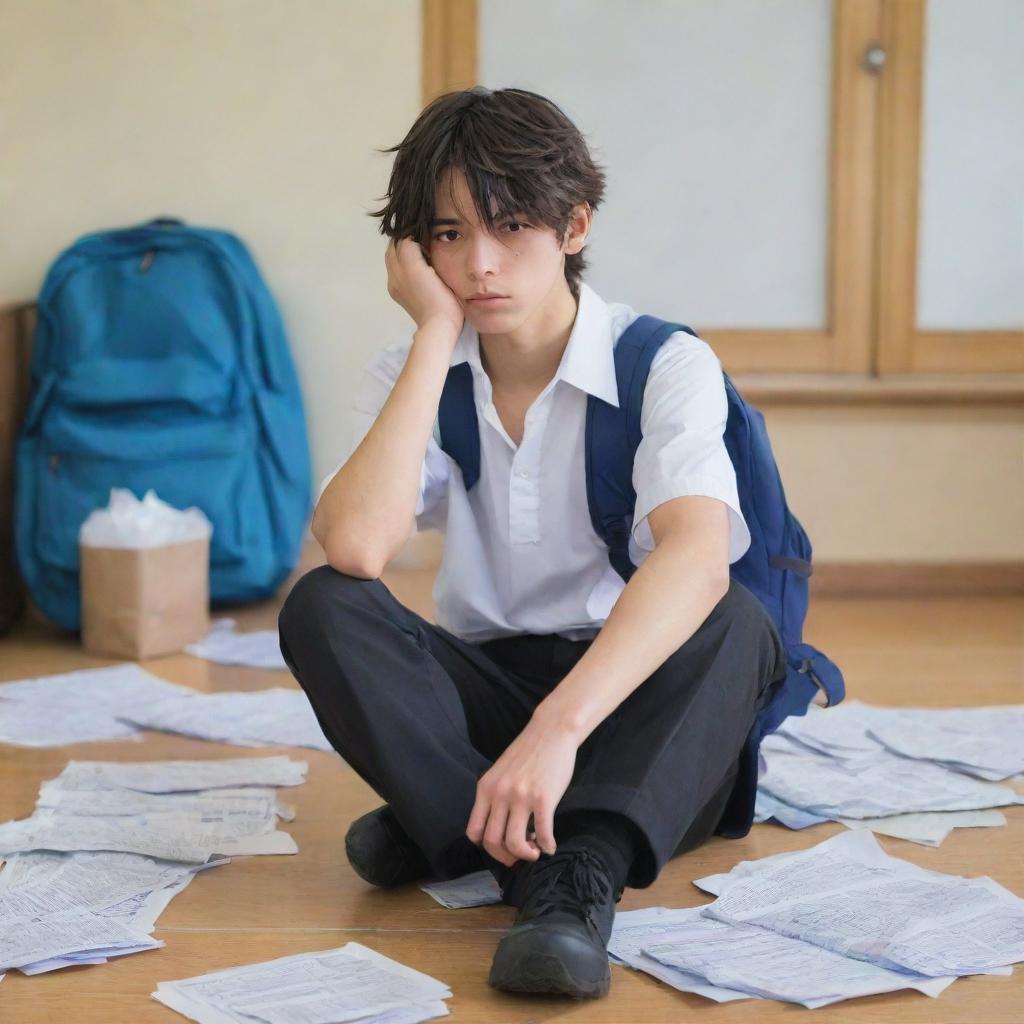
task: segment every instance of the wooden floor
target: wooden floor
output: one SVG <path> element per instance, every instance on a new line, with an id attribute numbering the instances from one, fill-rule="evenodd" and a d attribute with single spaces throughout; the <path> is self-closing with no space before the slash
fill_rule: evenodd
<path id="1" fill-rule="evenodd" d="M 239 858 L 224 868 L 200 874 L 160 917 L 155 935 L 167 946 L 102 965 L 69 969 L 29 979 L 12 970 L 0 985 L 0 1020 L 6 1024 L 139 1024 L 183 1019 L 148 997 L 158 982 L 297 953 L 337 947 L 353 939 L 444 981 L 455 993 L 449 1004 L 454 1020 L 468 1022 L 612 1021 L 633 1024 L 699 1019 L 714 1023 L 787 1020 L 806 1011 L 783 1003 L 749 1001 L 720 1005 L 674 991 L 639 973 L 613 966 L 610 997 L 588 1003 L 514 998 L 489 990 L 485 980 L 496 940 L 511 921 L 512 909 L 502 906 L 453 911 L 442 908 L 413 886 L 380 892 L 358 880 L 343 857 L 342 837 L 350 820 L 380 803 L 372 791 L 333 755 L 297 749 L 290 754 L 310 761 L 309 782 L 287 794 L 297 802 L 298 817 L 287 827 L 299 844 L 298 856 Z M 1024 598 L 983 598 L 918 601 L 831 598 L 814 603 L 805 633 L 843 666 L 851 695 L 879 703 L 941 706 L 1024 702 Z M 1020 1024 L 1024 1019 L 1024 965 L 1010 978 L 979 977 L 959 980 L 936 1001 L 915 993 L 865 998 L 814 1011 L 815 1022 L 955 1022 Z M 147 732 L 144 743 L 94 743 L 44 751 L 0 746 L 0 821 L 30 814 L 41 781 L 56 775 L 69 758 L 127 760 L 248 756 L 251 750 Z M 708 901 L 689 881 L 731 867 L 738 861 L 811 846 L 840 830 L 833 824 L 796 833 L 766 823 L 740 841 L 717 840 L 671 863 L 649 890 L 627 890 L 619 908 L 696 905 Z M 888 852 L 938 871 L 989 876 L 1024 896 L 1024 806 L 1008 809 L 1008 828 L 958 830 L 936 850 L 881 837 Z M 0 681 L 103 664 L 43 625 L 31 621 L 0 643 Z M 219 666 L 184 655 L 143 663 L 161 677 L 207 692 L 292 684 L 285 673 Z M 429 616 L 430 572 L 393 571 L 384 579 L 400 599 Z M 269 603 L 231 613 L 248 629 L 274 624 L 277 606 Z"/>

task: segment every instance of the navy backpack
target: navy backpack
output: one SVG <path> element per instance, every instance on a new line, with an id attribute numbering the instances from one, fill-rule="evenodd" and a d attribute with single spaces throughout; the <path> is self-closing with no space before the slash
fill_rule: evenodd
<path id="1" fill-rule="evenodd" d="M 733 838 L 747 834 L 752 822 L 757 785 L 759 744 L 790 715 L 803 715 L 820 690 L 827 705 L 839 703 L 846 692 L 841 672 L 828 657 L 801 639 L 808 604 L 808 579 L 811 574 L 811 546 L 805 531 L 787 506 L 783 486 L 770 446 L 762 414 L 744 401 L 728 377 L 724 376 L 729 410 L 724 440 L 736 473 L 741 510 L 751 533 L 751 547 L 730 569 L 731 576 L 759 598 L 777 627 L 787 653 L 788 673 L 756 720 L 741 753 L 738 778 L 717 832 Z M 588 395 L 585 447 L 587 493 L 592 527 L 608 546 L 611 564 L 627 582 L 636 569 L 627 555 L 636 498 L 632 483 L 633 461 L 641 439 L 642 401 L 652 361 L 663 343 L 678 330 L 697 336 L 689 327 L 641 315 L 619 338 L 614 353 L 620 408 Z M 466 362 L 451 367 L 442 393 L 438 418 L 442 447 L 460 467 L 467 490 L 477 482 L 480 470 L 480 448 L 471 369 Z"/>
<path id="2" fill-rule="evenodd" d="M 38 302 L 38 320 L 32 355 L 32 393 L 16 448 L 15 543 L 19 568 L 34 601 L 51 620 L 68 629 L 80 628 L 78 530 L 91 511 L 107 505 L 112 487 L 130 488 L 140 499 L 148 488 L 174 507 L 199 506 L 212 522 L 210 592 L 212 601 L 247 601 L 271 596 L 296 563 L 311 507 L 311 472 L 303 405 L 281 318 L 249 252 L 234 235 L 163 218 L 134 227 L 85 235 L 59 256 L 48 272 Z"/>

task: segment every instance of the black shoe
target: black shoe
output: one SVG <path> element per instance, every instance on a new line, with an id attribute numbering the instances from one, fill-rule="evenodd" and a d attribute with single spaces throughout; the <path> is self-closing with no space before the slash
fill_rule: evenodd
<path id="1" fill-rule="evenodd" d="M 505 899 L 520 907 L 514 926 L 498 943 L 488 981 L 494 988 L 517 993 L 562 994 L 577 998 L 594 998 L 606 995 L 611 984 L 607 948 L 621 889 L 614 893 L 612 876 L 604 861 L 586 849 L 571 849 L 544 856 L 518 870 Z"/>
<path id="2" fill-rule="evenodd" d="M 389 806 L 385 805 L 353 821 L 345 837 L 346 854 L 353 869 L 362 879 L 376 886 L 389 887 L 425 878 L 430 873 L 430 866 L 425 856 L 400 825 Z"/>

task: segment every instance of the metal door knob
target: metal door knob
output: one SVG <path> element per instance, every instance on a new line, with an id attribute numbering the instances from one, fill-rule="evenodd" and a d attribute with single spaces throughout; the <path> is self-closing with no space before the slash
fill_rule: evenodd
<path id="1" fill-rule="evenodd" d="M 872 44 L 865 50 L 862 61 L 862 67 L 866 70 L 874 74 L 880 73 L 886 63 L 887 53 L 883 47 L 877 44 Z"/>

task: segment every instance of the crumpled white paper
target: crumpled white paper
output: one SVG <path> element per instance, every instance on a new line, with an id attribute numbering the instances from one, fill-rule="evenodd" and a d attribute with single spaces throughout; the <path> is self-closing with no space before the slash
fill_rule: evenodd
<path id="1" fill-rule="evenodd" d="M 140 502 L 129 489 L 112 488 L 108 508 L 94 510 L 80 527 L 79 544 L 90 547 L 123 548 L 147 548 L 211 538 L 212 525 L 204 513 L 195 506 L 181 511 L 161 500 L 151 488 Z"/>

